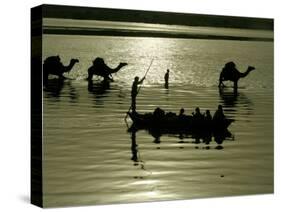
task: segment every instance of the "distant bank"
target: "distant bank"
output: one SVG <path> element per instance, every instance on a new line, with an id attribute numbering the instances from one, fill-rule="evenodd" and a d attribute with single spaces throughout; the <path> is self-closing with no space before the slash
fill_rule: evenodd
<path id="1" fill-rule="evenodd" d="M 146 23 L 163 24 L 176 25 L 199 26 L 213 27 L 236 28 L 250 29 L 273 30 L 273 19 L 261 18 L 256 18 L 228 16 L 206 15 L 197 14 L 179 13 L 163 12 L 147 11 L 135 10 L 113 9 L 100 8 L 82 7 L 67 6 L 57 5 L 44 5 L 42 13 L 44 18 L 61 18 L 68 19 L 91 20 L 119 21 L 128 22 Z"/>
<path id="2" fill-rule="evenodd" d="M 43 27 L 43 34 L 50 34 L 73 35 L 85 35 L 108 36 L 117 36 L 140 37 L 152 37 L 171 38 L 194 39 L 199 39 L 222 40 L 228 40 L 251 41 L 267 41 L 271 42 L 274 40 L 273 38 L 259 37 L 233 36 L 225 35 L 209 35 L 205 34 L 183 33 L 168 32 L 154 31 L 135 30 L 121 29 L 109 29 L 93 28 L 71 27 L 57 27 L 54 26 L 50 27 Z"/>

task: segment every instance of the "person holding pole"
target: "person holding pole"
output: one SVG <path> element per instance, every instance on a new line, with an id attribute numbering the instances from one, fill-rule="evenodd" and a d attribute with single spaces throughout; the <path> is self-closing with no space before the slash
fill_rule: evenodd
<path id="1" fill-rule="evenodd" d="M 143 84 L 142 83 L 146 77 L 146 76 L 148 72 L 149 71 L 154 59 L 152 59 L 150 64 L 143 78 L 139 82 L 139 78 L 140 77 L 136 76 L 132 85 L 131 96 L 131 101 L 132 99 L 131 105 L 127 113 L 126 114 L 125 118 L 124 118 L 126 123 L 127 123 L 126 120 L 131 109 L 132 109 L 133 114 L 134 113 L 136 112 L 136 97 L 140 90 L 141 86 L 138 87 L 139 84 Z"/>
<path id="2" fill-rule="evenodd" d="M 142 84 L 145 78 L 144 76 L 139 82 L 139 78 L 137 75 L 134 79 L 134 81 L 132 85 L 131 96 L 131 106 L 132 112 L 136 112 L 136 97 L 138 93 L 138 85 Z"/>

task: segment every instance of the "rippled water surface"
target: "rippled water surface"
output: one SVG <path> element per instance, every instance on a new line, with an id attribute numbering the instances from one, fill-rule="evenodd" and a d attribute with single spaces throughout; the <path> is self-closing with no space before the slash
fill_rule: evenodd
<path id="1" fill-rule="evenodd" d="M 43 46 L 44 58 L 59 54 L 64 64 L 68 64 L 71 58 L 78 58 L 80 61 L 66 77 L 72 78 L 61 83 L 56 79 L 50 79 L 48 88 L 44 90 L 43 106 L 44 110 L 44 134 L 43 189 L 45 206 L 57 206 L 91 204 L 120 203 L 224 196 L 269 193 L 273 193 L 273 42 L 259 42 L 183 39 L 149 38 L 55 35 L 44 35 Z M 135 136 L 128 133 L 124 117 L 130 105 L 130 92 L 132 80 L 136 75 L 143 76 L 152 59 L 153 63 L 137 98 L 137 110 L 141 112 L 153 111 L 157 106 L 169 111 L 178 113 L 180 108 L 184 107 L 187 113 L 191 113 L 195 107 L 200 107 L 202 111 L 210 108 L 212 115 L 219 104 L 223 104 L 226 116 L 236 120 L 228 129 L 233 135 L 219 144 L 213 139 L 208 145 L 189 137 L 181 138 L 177 135 L 163 135 L 158 142 L 147 131 L 138 131 Z M 231 85 L 220 93 L 217 87 L 219 73 L 224 64 L 229 61 L 235 61 L 239 70 L 245 71 L 249 64 L 257 68 L 246 78 L 240 80 L 238 94 L 233 93 Z M 109 66 L 116 67 L 120 61 L 130 64 L 113 76 L 115 81 L 108 86 L 101 83 L 100 78 L 95 78 L 92 85 L 85 80 L 87 71 L 96 56 L 103 57 Z M 164 88 L 163 78 L 167 68 L 171 70 L 169 89 Z"/>

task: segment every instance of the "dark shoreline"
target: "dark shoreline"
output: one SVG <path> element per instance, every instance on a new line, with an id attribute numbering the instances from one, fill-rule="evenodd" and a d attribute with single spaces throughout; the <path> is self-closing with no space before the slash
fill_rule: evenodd
<path id="1" fill-rule="evenodd" d="M 273 42 L 275 38 L 253 37 L 234 36 L 222 35 L 213 35 L 201 34 L 183 33 L 161 32 L 153 31 L 131 30 L 110 29 L 90 28 L 86 28 L 74 27 L 70 28 L 52 27 L 43 27 L 43 34 L 47 34 L 68 35 L 84 35 L 107 36 L 113 36 L 136 37 L 149 37 L 170 38 L 193 39 L 198 39 L 221 40 L 226 40 L 249 41 L 258 41 Z"/>
<path id="2" fill-rule="evenodd" d="M 255 29 L 274 30 L 274 20 L 269 18 L 244 17 L 236 16 L 209 15 L 203 14 L 198 14 L 157 11 L 149 11 L 137 10 L 123 9 L 103 8 L 87 7 L 83 7 L 59 5 L 44 4 L 43 17 L 48 18 L 76 19 L 79 20 L 93 20 L 116 21 L 126 22 L 145 23 L 160 24 L 177 25 L 211 27 L 238 28 L 251 29 Z"/>

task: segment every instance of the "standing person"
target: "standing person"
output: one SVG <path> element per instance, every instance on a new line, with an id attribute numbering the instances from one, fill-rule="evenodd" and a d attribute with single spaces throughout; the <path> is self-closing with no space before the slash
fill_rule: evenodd
<path id="1" fill-rule="evenodd" d="M 167 73 L 166 71 L 164 78 L 165 82 L 165 88 L 168 88 L 169 84 L 169 69 L 167 69 Z"/>
<path id="2" fill-rule="evenodd" d="M 138 85 L 143 83 L 143 82 L 145 78 L 144 76 L 139 82 L 139 78 L 137 75 L 134 79 L 134 81 L 132 85 L 131 94 L 131 102 L 132 100 L 131 104 L 132 112 L 136 112 L 136 97 L 138 93 Z"/>
<path id="3" fill-rule="evenodd" d="M 219 122 L 225 120 L 225 116 L 223 110 L 222 105 L 218 105 L 218 108 L 213 117 L 213 121 L 217 122 L 218 121 Z"/>

